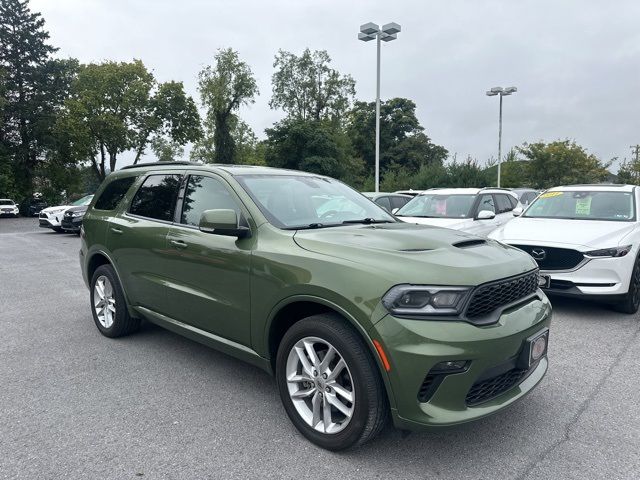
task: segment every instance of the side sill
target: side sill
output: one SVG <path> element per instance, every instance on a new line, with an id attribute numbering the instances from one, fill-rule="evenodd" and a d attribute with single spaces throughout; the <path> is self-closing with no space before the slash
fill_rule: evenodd
<path id="1" fill-rule="evenodd" d="M 273 373 L 270 362 L 266 359 L 260 356 L 253 350 L 246 346 L 176 320 L 141 306 L 134 306 L 133 309 L 147 320 L 159 326 L 205 345 L 258 367 L 273 376 Z"/>

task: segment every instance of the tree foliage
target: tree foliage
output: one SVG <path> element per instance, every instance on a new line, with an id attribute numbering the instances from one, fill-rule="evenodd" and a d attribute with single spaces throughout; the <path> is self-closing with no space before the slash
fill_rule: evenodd
<path id="1" fill-rule="evenodd" d="M 138 59 L 131 62 L 107 62 L 83 66 L 73 84 L 71 94 L 65 103 L 65 110 L 57 125 L 57 134 L 69 140 L 70 152 L 78 161 L 89 160 L 99 178 L 104 178 L 107 171 L 115 171 L 118 155 L 129 150 L 135 150 L 137 161 L 154 135 L 165 135 L 180 146 L 195 139 L 200 135 L 199 116 L 193 100 L 185 94 L 181 82 L 170 82 L 158 85 L 153 76 Z"/>
<path id="2" fill-rule="evenodd" d="M 272 77 L 272 98 L 269 104 L 272 108 L 281 108 L 286 112 L 287 116 L 297 120 L 341 120 L 348 109 L 355 94 L 355 82 L 351 76 L 341 74 L 330 66 L 331 58 L 325 50 L 311 52 L 308 48 L 299 56 L 281 49 L 277 54 L 273 65 L 276 70 Z"/>
<path id="3" fill-rule="evenodd" d="M 441 163 L 447 158 L 448 152 L 444 147 L 433 144 L 420 124 L 415 114 L 416 104 L 407 98 L 394 98 L 380 103 L 380 169 L 383 173 L 390 169 L 405 168 L 410 172 L 418 171 L 423 165 L 434 163 Z M 363 158 L 368 168 L 373 170 L 375 166 L 375 102 L 356 102 L 348 117 L 347 131 L 352 141 L 356 154 Z"/>
<path id="4" fill-rule="evenodd" d="M 595 183 L 603 181 L 609 176 L 607 169 L 611 163 L 603 163 L 594 155 L 589 153 L 574 141 L 568 140 L 559 140 L 548 143 L 541 142 L 526 144 L 516 150 L 526 159 L 526 176 L 523 181 L 535 188 L 547 188 L 560 185 L 587 183 Z"/>
<path id="5" fill-rule="evenodd" d="M 196 155 L 205 159 L 212 158 L 214 163 L 233 163 L 236 152 L 236 143 L 233 132 L 238 124 L 237 112 L 241 106 L 251 104 L 258 93 L 257 83 L 248 64 L 240 59 L 238 53 L 229 48 L 218 51 L 214 58 L 214 65 L 205 67 L 199 74 L 199 90 L 202 104 L 207 110 L 205 121 L 205 135 L 201 143 L 197 146 Z"/>

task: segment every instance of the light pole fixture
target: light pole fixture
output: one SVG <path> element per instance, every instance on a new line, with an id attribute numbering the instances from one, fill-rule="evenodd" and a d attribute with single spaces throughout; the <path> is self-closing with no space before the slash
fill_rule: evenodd
<path id="1" fill-rule="evenodd" d="M 498 154 L 498 173 L 497 186 L 500 187 L 501 183 L 501 148 L 502 126 L 502 100 L 503 96 L 510 95 L 518 91 L 516 87 L 512 86 L 513 87 L 494 87 L 485 93 L 488 96 L 495 96 L 499 95 L 499 131 Z"/>
<path id="2" fill-rule="evenodd" d="M 381 29 L 377 24 L 370 22 L 360 26 L 359 40 L 367 42 L 373 40 L 377 40 L 377 59 L 376 82 L 376 123 L 375 146 L 375 192 L 379 192 L 380 166 L 380 73 L 380 51 L 381 41 L 388 42 L 397 39 L 397 35 L 401 30 L 400 25 L 394 22 L 383 25 Z"/>

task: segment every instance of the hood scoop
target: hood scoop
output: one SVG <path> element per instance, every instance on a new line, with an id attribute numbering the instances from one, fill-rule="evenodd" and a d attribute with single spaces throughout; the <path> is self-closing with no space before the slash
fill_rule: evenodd
<path id="1" fill-rule="evenodd" d="M 466 248 L 484 245 L 487 243 L 486 240 L 482 239 L 469 239 L 471 240 L 466 240 L 455 243 L 452 245 L 458 248 Z"/>

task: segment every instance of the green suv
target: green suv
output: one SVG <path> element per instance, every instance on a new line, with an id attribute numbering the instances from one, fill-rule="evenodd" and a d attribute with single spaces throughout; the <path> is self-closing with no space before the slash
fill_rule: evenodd
<path id="1" fill-rule="evenodd" d="M 106 337 L 118 337 L 135 331 L 143 319 L 247 361 L 275 375 L 282 402 L 291 421 L 306 438 L 326 449 L 339 450 L 360 444 L 376 436 L 390 415 L 396 427 L 408 429 L 454 425 L 493 414 L 524 396 L 540 382 L 547 369 L 548 328 L 551 320 L 551 305 L 539 288 L 537 265 L 525 252 L 496 242 L 449 229 L 404 223 L 339 181 L 315 174 L 250 166 L 210 165 L 179 162 L 138 165 L 110 174 L 99 189 L 84 218 L 80 259 L 83 275 L 90 292 L 91 309 L 96 326 Z"/>

